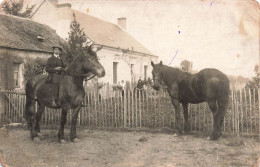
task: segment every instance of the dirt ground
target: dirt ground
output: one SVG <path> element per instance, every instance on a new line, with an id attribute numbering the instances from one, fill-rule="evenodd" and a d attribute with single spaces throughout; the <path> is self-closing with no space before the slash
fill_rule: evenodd
<path id="1" fill-rule="evenodd" d="M 194 133 L 174 137 L 174 133 L 166 130 L 161 130 L 160 132 L 138 131 L 118 131 L 104 130 L 78 129 L 78 135 L 81 140 L 77 143 L 68 142 L 65 144 L 59 144 L 57 138 L 57 129 L 52 129 L 42 130 L 43 139 L 39 142 L 33 142 L 30 140 L 29 131 L 22 128 L 16 129 L 8 129 L 2 128 L 0 131 L 0 153 L 4 162 L 10 167 L 101 167 L 166 167 L 203 166 L 207 167 L 212 166 L 220 167 L 231 166 L 254 166 L 260 156 L 260 143 L 258 137 L 232 137 L 225 135 L 216 141 L 208 141 L 205 135 Z M 68 140 L 70 130 L 66 129 L 65 134 Z"/>

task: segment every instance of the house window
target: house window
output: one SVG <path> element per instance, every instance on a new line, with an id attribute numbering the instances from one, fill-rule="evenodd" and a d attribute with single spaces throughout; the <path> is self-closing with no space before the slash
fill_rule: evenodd
<path id="1" fill-rule="evenodd" d="M 148 66 L 146 64 L 144 67 L 144 79 L 146 82 L 147 78 L 147 70 Z"/>
<path id="2" fill-rule="evenodd" d="M 116 84 L 117 84 L 117 72 L 118 62 L 113 62 L 113 83 Z"/>
<path id="3" fill-rule="evenodd" d="M 13 63 L 13 72 L 14 82 L 14 86 L 15 88 L 20 87 L 19 84 L 19 68 L 20 64 L 18 63 Z"/>

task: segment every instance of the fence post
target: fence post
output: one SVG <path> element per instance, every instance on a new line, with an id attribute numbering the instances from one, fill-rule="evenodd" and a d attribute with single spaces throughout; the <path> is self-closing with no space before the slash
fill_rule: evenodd
<path id="1" fill-rule="evenodd" d="M 251 103 L 252 105 L 251 96 L 251 91 L 249 88 L 249 110 L 250 124 L 250 129 L 251 131 L 250 132 L 252 133 L 252 108 Z"/>
<path id="2" fill-rule="evenodd" d="M 256 90 L 254 87 L 253 94 L 253 102 L 254 112 L 254 116 L 255 120 L 254 118 L 255 126 L 255 132 L 257 132 L 256 128 L 257 130 L 257 122 L 256 117 L 257 119 L 257 114 L 256 101 L 256 97 L 255 99 L 256 94 Z"/>
<path id="3" fill-rule="evenodd" d="M 127 104 L 128 94 L 128 90 L 127 92 L 124 88 L 123 92 L 124 90 L 123 104 L 123 117 L 122 118 L 124 123 L 123 124 L 125 125 L 123 125 L 125 129 L 127 126 Z"/>
<path id="4" fill-rule="evenodd" d="M 259 121 L 258 119 L 259 125 L 259 141 L 260 139 L 260 88 L 258 88 L 258 117 Z"/>
<path id="5" fill-rule="evenodd" d="M 235 94 L 236 98 L 236 124 L 237 134 L 239 137 L 239 117 L 240 113 L 239 115 L 239 109 L 238 104 L 239 106 L 238 99 L 238 94 L 237 90 Z"/>
<path id="6" fill-rule="evenodd" d="M 241 122 L 240 120 L 241 126 L 241 131 L 243 134 L 244 129 L 243 128 L 243 111 L 244 113 L 243 106 L 243 101 L 242 90 L 240 90 L 240 103 L 241 117 Z"/>

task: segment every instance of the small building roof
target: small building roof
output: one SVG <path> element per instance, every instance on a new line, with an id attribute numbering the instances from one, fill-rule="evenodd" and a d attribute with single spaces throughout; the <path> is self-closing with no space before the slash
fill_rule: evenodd
<path id="1" fill-rule="evenodd" d="M 33 21 L 32 20 L 4 14 L 0 14 L 0 23 L 1 21 L 0 27 L 1 31 L 0 32 L 0 47 L 6 47 L 19 49 L 30 50 L 46 52 L 52 52 L 52 46 L 55 45 L 61 45 L 59 44 L 66 42 L 61 37 L 56 34 L 55 30 L 46 25 L 41 24 Z"/>

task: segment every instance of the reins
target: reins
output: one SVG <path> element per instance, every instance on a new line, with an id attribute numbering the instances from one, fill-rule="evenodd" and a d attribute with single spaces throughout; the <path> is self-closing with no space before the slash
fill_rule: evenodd
<path id="1" fill-rule="evenodd" d="M 95 77 L 97 75 L 94 74 L 93 76 L 88 79 L 84 80 L 87 81 Z"/>
<path id="2" fill-rule="evenodd" d="M 79 74 L 71 73 L 66 70 L 64 70 L 65 74 L 69 74 L 69 75 L 81 77 L 85 77 L 87 75 L 81 74 Z M 87 81 L 95 77 L 96 75 L 95 73 L 94 75 L 87 79 L 84 80 Z"/>

